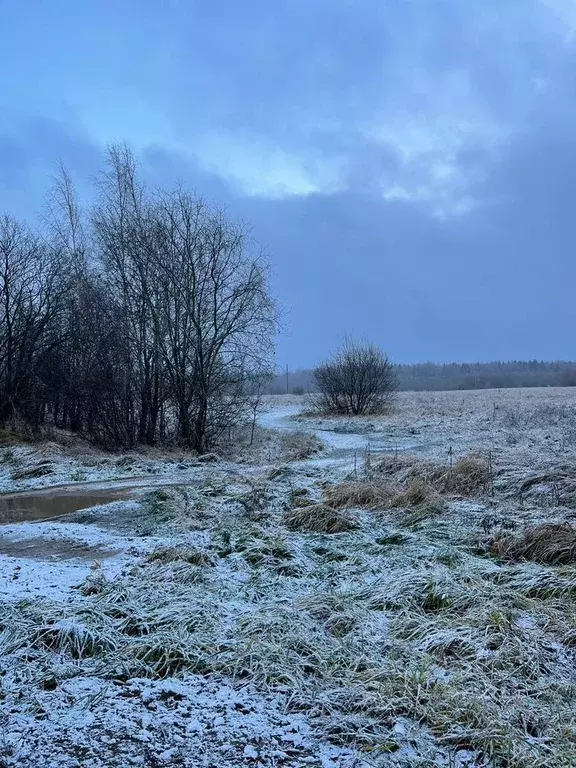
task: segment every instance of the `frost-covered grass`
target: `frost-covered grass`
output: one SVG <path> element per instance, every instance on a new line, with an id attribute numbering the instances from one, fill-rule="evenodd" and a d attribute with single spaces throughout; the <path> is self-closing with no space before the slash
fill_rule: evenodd
<path id="1" fill-rule="evenodd" d="M 574 706 L 574 617 L 566 609 L 576 591 L 574 570 L 497 562 L 481 547 L 481 511 L 449 505 L 443 519 L 425 522 L 407 530 L 374 513 L 359 513 L 361 528 L 336 535 L 289 531 L 273 509 L 260 524 L 247 523 L 244 512 L 232 511 L 191 544 L 159 549 L 136 560 L 113 579 L 96 567 L 72 599 L 4 604 L 1 648 L 4 703 L 11 724 L 33 721 L 36 739 L 57 728 L 64 751 L 73 749 L 55 721 L 79 706 L 99 715 L 80 740 L 88 750 L 98 748 L 102 701 L 112 708 L 132 696 L 136 710 L 129 716 L 137 721 L 142 703 L 133 686 L 159 692 L 158 681 L 174 678 L 209 691 L 217 682 L 236 692 L 248 684 L 258 700 L 281 701 L 278 717 L 303 717 L 310 736 L 297 748 L 292 745 L 284 764 L 297 765 L 328 745 L 370 758 L 374 765 L 458 765 L 570 766 L 576 759 Z M 155 733 L 149 748 L 159 754 L 174 748 L 187 765 L 203 765 L 181 754 L 183 746 Z M 266 765 L 275 765 L 269 735 L 254 746 Z M 94 679 L 95 702 L 80 703 L 85 678 Z M 14 765 L 24 758 L 12 739 Z M 233 759 L 243 765 L 245 742 Z M 342 755 L 334 764 L 346 764 Z"/>
<path id="2" fill-rule="evenodd" d="M 388 429 L 392 424 L 396 430 L 414 434 L 417 439 L 426 438 L 422 443 L 422 451 L 428 455 L 442 456 L 451 446 L 457 455 L 492 450 L 508 459 L 517 456 L 534 459 L 540 464 L 548 460 L 557 461 L 559 457 L 572 456 L 576 445 L 576 388 L 536 388 L 530 389 L 479 390 L 466 392 L 399 393 L 396 411 L 387 423 L 375 425 Z"/>
<path id="3" fill-rule="evenodd" d="M 16 588 L 7 592 L 0 609 L 1 748 L 6 765 L 86 766 L 165 765 L 204 766 L 476 766 L 486 768 L 567 768 L 576 764 L 576 568 L 572 561 L 576 507 L 568 488 L 574 456 L 542 448 L 536 461 L 541 426 L 515 451 L 496 426 L 487 446 L 481 429 L 490 393 L 457 394 L 466 402 L 454 415 L 441 397 L 411 428 L 430 432 L 430 447 L 419 454 L 394 453 L 373 457 L 369 467 L 355 463 L 352 449 L 346 465 L 303 461 L 271 470 L 202 468 L 201 484 L 154 490 L 140 503 L 131 502 L 133 533 L 99 532 L 97 542 L 120 548 L 119 538 L 132 539 L 119 556 L 83 570 L 72 590 L 70 578 L 44 598 L 19 600 Z M 406 413 L 398 412 L 381 430 L 402 431 Z M 445 425 L 459 431 L 449 456 Z M 94 523 L 115 517 L 94 511 Z M 557 494 L 545 489 L 567 478 Z M 75 524 L 74 536 L 95 526 Z M 509 406 L 523 408 L 519 393 Z"/>

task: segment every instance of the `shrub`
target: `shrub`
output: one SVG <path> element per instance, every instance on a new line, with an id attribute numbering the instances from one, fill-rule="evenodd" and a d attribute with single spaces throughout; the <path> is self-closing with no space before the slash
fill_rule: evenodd
<path id="1" fill-rule="evenodd" d="M 392 364 L 381 350 L 373 344 L 359 344 L 347 341 L 334 356 L 314 369 L 314 377 L 318 389 L 317 406 L 322 412 L 338 415 L 360 415 L 381 413 L 387 410 L 398 388 L 398 380 Z"/>

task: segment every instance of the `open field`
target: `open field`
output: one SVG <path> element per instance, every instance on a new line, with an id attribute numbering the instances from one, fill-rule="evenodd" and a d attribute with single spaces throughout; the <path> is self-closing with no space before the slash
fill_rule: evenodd
<path id="1" fill-rule="evenodd" d="M 0 531 L 0 766 L 61 768 L 123 766 L 303 766 L 448 766 L 567 768 L 576 764 L 576 388 L 403 394 L 388 418 L 328 419 L 302 415 L 303 398 L 271 397 L 254 446 L 210 463 L 176 455 L 130 454 L 120 457 L 58 444 L 0 446 L 0 513 L 6 521 Z M 97 506 L 41 522 L 43 500 L 60 493 Z"/>

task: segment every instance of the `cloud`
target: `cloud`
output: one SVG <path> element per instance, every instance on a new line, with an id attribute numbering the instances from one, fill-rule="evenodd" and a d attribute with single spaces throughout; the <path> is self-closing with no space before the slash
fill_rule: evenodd
<path id="1" fill-rule="evenodd" d="M 569 0 L 486 0 L 480 4 L 456 0 L 345 0 L 211 1 L 162 0 L 72 4 L 57 0 L 49 12 L 38 2 L 37 14 L 16 7 L 10 32 L 0 30 L 1 62 L 16 72 L 5 93 L 10 108 L 0 126 L 0 205 L 25 213 L 37 210 L 50 173 L 61 156 L 80 180 L 89 177 L 99 165 L 106 141 L 126 139 L 137 150 L 150 183 L 165 185 L 179 179 L 253 224 L 253 233 L 272 254 L 275 289 L 287 311 L 287 334 L 279 341 L 278 358 L 293 365 L 311 364 L 347 332 L 376 339 L 400 360 L 573 356 L 574 307 L 571 294 L 574 279 L 572 205 L 576 183 L 574 81 L 576 11 Z M 42 72 L 42 87 L 35 92 L 19 72 Z"/>
<path id="2" fill-rule="evenodd" d="M 399 0 L 332 3 L 295 1 L 234 3 L 222 0 L 216 3 L 197 2 L 194 15 L 184 3 L 171 3 L 174 55 L 183 64 L 162 103 L 172 123 L 174 148 L 187 144 L 206 169 L 222 175 L 247 195 L 275 196 L 344 191 L 367 174 L 363 159 L 367 154 L 374 158 L 369 185 L 387 199 L 400 199 L 428 205 L 436 215 L 462 214 L 477 203 L 469 194 L 482 172 L 459 162 L 470 146 L 496 156 L 513 133 L 520 129 L 544 100 L 565 66 L 565 17 L 544 3 L 513 0 L 505 5 L 495 0 L 474 4 L 453 0 L 436 3 Z"/>
<path id="3" fill-rule="evenodd" d="M 0 209 L 21 217 L 32 217 L 41 211 L 45 191 L 49 185 L 51 176 L 55 173 L 61 160 L 78 180 L 80 192 L 87 192 L 90 178 L 100 166 L 102 155 L 101 149 L 94 144 L 86 134 L 63 122 L 40 116 L 24 118 L 12 115 L 10 122 L 6 119 L 0 129 Z"/>

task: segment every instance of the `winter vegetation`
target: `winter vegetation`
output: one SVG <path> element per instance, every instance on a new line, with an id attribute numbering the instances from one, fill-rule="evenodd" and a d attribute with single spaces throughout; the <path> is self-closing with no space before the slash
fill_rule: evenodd
<path id="1" fill-rule="evenodd" d="M 575 669 L 576 483 L 576 391 L 572 389 L 508 390 L 484 392 L 398 393 L 393 409 L 384 415 L 331 417 L 302 411 L 302 398 L 268 397 L 245 453 L 225 460 L 151 448 L 111 455 L 90 443 L 6 443 L 0 456 L 0 507 L 4 522 L 0 537 L 1 766 L 199 766 L 381 767 L 568 768 L 576 763 Z M 41 499 L 73 487 L 78 512 L 42 522 L 17 522 Z M 94 498 L 102 489 L 116 489 L 112 499 Z"/>
<path id="2" fill-rule="evenodd" d="M 376 345 L 367 343 L 358 343 L 348 340 L 330 359 L 316 367 L 313 372 L 316 392 L 315 406 L 320 412 L 337 415 L 361 416 L 371 414 L 384 413 L 391 406 L 397 387 L 397 378 L 392 365 L 386 356 Z"/>
<path id="3" fill-rule="evenodd" d="M 292 376 L 295 396 L 267 396 L 277 315 L 268 287 L 266 262 L 243 227 L 183 189 L 150 190 L 140 181 L 133 157 L 125 147 L 111 147 L 91 205 L 83 210 L 63 169 L 49 194 L 43 226 L 37 231 L 7 216 L 0 224 L 0 768 L 122 768 L 126 766 L 388 768 L 570 768 L 576 764 L 576 610 L 576 388 L 483 389 L 496 375 L 490 366 L 395 366 L 375 344 L 349 341 L 312 372 L 311 386 Z M 571 371 L 570 365 L 503 364 L 499 381 L 550 384 Z M 412 377 L 429 390 L 452 381 L 457 392 L 397 392 Z"/>
<path id="4" fill-rule="evenodd" d="M 202 453 L 217 446 L 221 439 L 256 411 L 262 379 L 267 376 L 277 313 L 268 291 L 266 263 L 245 228 L 181 187 L 171 190 L 150 190 L 140 181 L 134 157 L 125 146 L 110 147 L 105 168 L 97 178 L 94 201 L 86 211 L 79 204 L 71 177 L 62 168 L 48 196 L 42 229 L 35 232 L 26 224 L 7 216 L 0 218 L 0 429 L 39 435 L 53 429 L 69 431 L 105 448 L 128 449 L 145 445 L 179 446 Z"/>
<path id="5" fill-rule="evenodd" d="M 576 65 L 576 0 L 238 0 L 0 1 L 0 548 L 0 768 L 576 768 L 576 261 L 571 258 L 576 192 L 576 109 L 571 107 Z"/>

